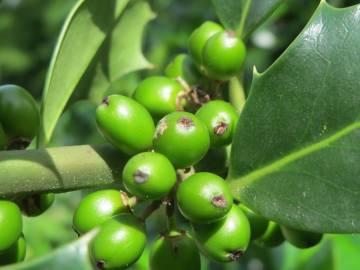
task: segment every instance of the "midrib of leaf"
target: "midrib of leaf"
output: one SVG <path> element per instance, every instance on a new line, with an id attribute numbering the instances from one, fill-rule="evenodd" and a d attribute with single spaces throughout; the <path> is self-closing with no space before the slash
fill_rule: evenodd
<path id="1" fill-rule="evenodd" d="M 55 115 L 57 119 L 50 124 L 46 133 L 44 130 L 44 116 L 43 118 L 44 110 L 44 103 L 48 94 L 52 81 L 53 71 L 56 65 L 59 60 L 57 56 L 58 56 L 63 45 L 62 41 L 63 41 L 67 33 L 69 25 L 71 24 L 75 14 L 81 7 L 81 5 L 86 4 L 86 0 L 79 0 L 71 10 L 69 14 L 66 19 L 59 36 L 53 53 L 51 59 L 49 69 L 46 76 L 43 94 L 42 97 L 42 102 L 40 110 L 41 116 L 42 114 L 40 126 L 42 127 L 39 130 L 36 142 L 36 148 L 44 148 L 49 141 L 54 130 L 57 122 L 62 112 L 63 111 L 58 111 Z M 127 4 L 130 0 L 123 0 L 115 9 L 119 15 L 125 8 Z M 57 103 L 61 106 L 59 107 L 64 107 L 68 100 Z M 71 89 L 74 89 L 78 82 L 71 85 Z M 72 93 L 71 91 L 70 97 Z"/>
<path id="2" fill-rule="evenodd" d="M 252 2 L 252 0 L 246 0 L 246 2 L 241 16 L 241 20 L 238 28 L 236 32 L 238 36 L 242 36 L 245 26 L 246 22 L 250 9 Z"/>
<path id="3" fill-rule="evenodd" d="M 51 59 L 49 67 L 49 71 L 46 76 L 44 89 L 43 96 L 42 100 L 45 100 L 51 81 L 51 74 L 58 59 L 55 56 L 59 54 L 60 49 L 62 45 L 61 42 L 57 42 L 52 56 Z M 74 15 L 77 11 L 80 6 L 82 5 L 85 0 L 81 1 L 79 1 L 71 10 L 68 16 L 67 17 L 65 22 L 61 30 L 61 32 L 58 38 L 58 40 L 63 40 L 69 25 L 72 21 Z"/>
<path id="4" fill-rule="evenodd" d="M 288 155 L 266 166 L 252 172 L 244 176 L 238 178 L 232 179 L 230 177 L 230 185 L 233 190 L 238 194 L 237 192 L 252 183 L 271 173 L 276 171 L 290 163 L 310 154 L 321 150 L 327 147 L 332 143 L 345 136 L 357 129 L 360 128 L 360 122 L 356 122 L 352 124 L 337 132 L 331 136 L 321 141 L 299 150 Z"/>

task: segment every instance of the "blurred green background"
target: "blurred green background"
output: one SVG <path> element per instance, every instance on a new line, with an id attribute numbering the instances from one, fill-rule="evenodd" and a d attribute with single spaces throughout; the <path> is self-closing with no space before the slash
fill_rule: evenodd
<path id="1" fill-rule="evenodd" d="M 46 73 L 57 37 L 67 14 L 76 1 L 72 0 L 1 0 L 0 5 L 0 84 L 10 83 L 18 84 L 26 88 L 40 101 Z M 130 94 L 141 78 L 153 74 L 161 74 L 163 69 L 175 54 L 186 51 L 187 39 L 192 30 L 207 19 L 217 20 L 210 0 L 148 0 L 152 8 L 157 14 L 157 18 L 148 25 L 143 45 L 144 52 L 149 61 L 155 65 L 154 69 L 127 75 L 114 85 L 111 91 Z M 286 244 L 274 249 L 263 249 L 251 247 L 245 258 L 238 263 L 234 263 L 224 266 L 212 263 L 204 262 L 204 269 L 247 269 L 251 270 L 274 269 L 343 269 L 347 270 L 360 269 L 357 257 L 360 251 L 360 237 L 353 235 L 351 236 L 326 236 L 321 245 L 305 251 L 301 251 Z M 245 72 L 247 89 L 251 81 L 251 71 L 254 65 L 261 71 L 265 70 L 286 48 L 302 29 L 318 5 L 319 0 L 289 0 L 259 29 L 253 33 L 249 41 Z M 37 257 L 77 238 L 71 227 L 72 214 L 83 193 L 89 191 L 80 191 L 58 195 L 55 203 L 49 211 L 39 218 L 25 218 L 25 233 L 28 243 L 27 259 Z M 59 123 L 50 146 L 103 143 L 103 141 L 96 130 L 94 116 L 95 104 L 84 100 L 70 104 Z M 150 220 L 153 236 L 163 227 L 160 212 Z M 334 0 L 329 2 L 339 7 L 347 6 L 359 3 L 359 1 Z M 134 269 L 146 269 L 146 253 L 144 257 Z"/>

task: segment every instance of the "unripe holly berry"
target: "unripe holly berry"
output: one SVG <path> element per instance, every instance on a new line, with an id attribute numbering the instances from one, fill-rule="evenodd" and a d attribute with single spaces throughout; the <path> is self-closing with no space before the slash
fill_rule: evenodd
<path id="1" fill-rule="evenodd" d="M 130 214 L 121 214 L 105 222 L 100 228 L 100 230 L 91 243 L 90 251 L 91 249 L 92 258 L 99 269 L 125 269 L 137 261 L 141 255 L 146 245 L 146 241 L 147 241 L 144 223 L 140 222 L 139 219 Z"/>
<path id="2" fill-rule="evenodd" d="M 208 224 L 192 224 L 194 234 L 194 238 L 200 251 L 206 256 L 211 259 L 220 262 L 229 262 L 237 260 L 243 255 L 246 250 L 250 240 L 250 225 L 246 216 L 238 206 L 234 205 L 226 217 L 226 218 L 214 223 Z"/>
<path id="3" fill-rule="evenodd" d="M 205 45 L 209 39 L 211 37 L 217 33 L 223 31 L 223 30 L 222 26 L 216 23 L 211 21 L 206 21 L 208 22 L 205 22 L 199 27 L 193 31 L 189 39 L 189 50 L 190 54 L 198 65 L 201 65 L 203 61 L 203 50 L 205 46 Z"/>
<path id="4" fill-rule="evenodd" d="M 257 244 L 263 247 L 275 247 L 281 245 L 284 241 L 285 240 L 280 227 L 276 222 L 270 221 L 268 226 L 265 232 L 260 238 L 256 240 L 256 244 Z"/>
<path id="5" fill-rule="evenodd" d="M 103 100 L 102 104 L 98 106 L 96 113 L 96 119 L 99 129 L 105 138 L 125 154 L 132 155 L 148 149 L 152 146 L 152 139 L 155 127 L 154 128 L 154 123 L 152 118 L 148 111 L 139 103 L 127 97 L 119 95 L 111 95 Z"/>
<path id="6" fill-rule="evenodd" d="M 180 83 L 173 79 L 166 77 L 158 76 L 154 76 L 146 79 L 141 82 L 135 90 L 133 97 L 136 101 L 143 105 L 150 113 L 157 120 L 163 117 L 167 114 L 181 109 L 182 105 L 181 94 L 182 96 L 182 87 Z"/>
<path id="7" fill-rule="evenodd" d="M 219 220 L 225 217 L 232 207 L 233 203 L 233 199 L 228 186 L 224 179 L 214 174 L 203 172 L 197 173 L 185 179 L 179 186 L 177 190 L 177 201 L 179 209 L 184 216 L 192 222 L 199 223 L 211 223 Z"/>
<path id="8" fill-rule="evenodd" d="M 26 241 L 23 235 L 21 235 L 17 241 L 9 248 L 4 251 L 0 252 L 0 265 L 6 265 L 23 261 L 25 259 L 26 253 Z"/>
<path id="9" fill-rule="evenodd" d="M 55 195 L 52 193 L 45 193 L 41 194 L 38 194 L 29 196 L 22 199 L 18 202 L 17 203 L 20 207 L 22 211 L 22 213 L 26 215 L 26 216 L 33 217 L 38 216 L 45 212 L 46 210 L 50 208 L 53 203 L 55 199 Z"/>
<path id="10" fill-rule="evenodd" d="M 160 120 L 156 128 L 153 144 L 156 151 L 165 155 L 173 164 L 177 168 L 184 168 L 193 165 L 202 159 L 209 149 L 210 141 L 206 127 L 197 117 L 190 113 L 184 112 L 175 112 L 166 116 Z"/>
<path id="11" fill-rule="evenodd" d="M 209 132 L 211 144 L 212 147 L 216 147 L 225 146 L 231 143 L 239 116 L 234 107 L 230 103 L 220 100 L 215 100 L 209 102 L 204 105 L 196 112 L 196 116 L 207 126 Z"/>
<path id="12" fill-rule="evenodd" d="M 176 183 L 176 172 L 172 164 L 166 157 L 161 154 L 152 152 L 144 152 L 132 157 L 126 164 L 123 171 L 123 183 L 126 189 L 132 194 L 142 199 L 149 199 L 153 200 L 162 198 L 168 194 Z"/>
<path id="13" fill-rule="evenodd" d="M 236 75 L 240 70 L 243 63 L 245 59 L 246 49 L 244 43 L 238 38 L 236 36 L 234 32 L 227 31 L 223 31 L 216 34 L 209 39 L 204 48 L 203 53 L 203 65 L 207 76 L 212 79 L 221 81 L 225 81 Z"/>
<path id="14" fill-rule="evenodd" d="M 179 78 L 185 81 L 190 86 L 195 84 L 198 83 L 200 75 L 195 64 L 190 56 L 186 54 L 179 54 L 172 60 L 166 68 L 165 71 L 165 75 L 171 78 L 175 79 L 179 79 Z"/>
<path id="15" fill-rule="evenodd" d="M 40 120 L 39 111 L 35 100 L 24 88 L 14 85 L 4 85 L 0 87 L 0 122 L 9 141 L 10 147 L 12 144 L 21 145 L 20 149 L 26 147 L 36 135 L 38 131 Z"/>
<path id="16" fill-rule="evenodd" d="M 100 225 L 109 219 L 118 214 L 128 212 L 128 208 L 126 205 L 127 196 L 123 192 L 111 189 L 107 189 L 94 192 L 88 195 L 81 201 L 74 214 L 73 219 L 73 226 L 77 233 L 82 234 L 87 232 L 96 227 Z"/>
<path id="17" fill-rule="evenodd" d="M 4 251 L 12 246 L 17 240 L 20 236 L 22 232 L 22 218 L 21 213 L 19 207 L 15 203 L 8 201 L 4 200 L 0 200 L 0 252 Z"/>
<path id="18" fill-rule="evenodd" d="M 243 204 L 240 204 L 240 207 L 246 215 L 249 221 L 251 228 L 251 239 L 253 240 L 258 238 L 262 236 L 265 232 L 268 226 L 269 222 L 268 220 L 254 212 Z"/>
<path id="19" fill-rule="evenodd" d="M 150 251 L 150 255 L 149 262 L 150 270 L 185 270 L 200 270 L 201 268 L 200 256 L 197 248 L 194 242 L 188 234 L 184 232 L 172 231 L 168 235 L 162 236 L 155 241 L 152 245 Z"/>
<path id="20" fill-rule="evenodd" d="M 318 244 L 321 240 L 323 236 L 323 235 L 319 233 L 315 233 L 307 231 L 299 230 L 291 228 L 285 226 L 281 226 L 281 230 L 284 237 L 288 242 L 296 247 L 301 248 L 309 248 L 314 246 Z"/>
<path id="21" fill-rule="evenodd" d="M 227 176 L 228 166 L 228 153 L 226 147 L 221 147 L 217 148 L 211 148 L 201 161 L 194 165 L 195 171 L 198 172 L 208 172 L 213 173 L 219 176 L 224 178 Z"/>

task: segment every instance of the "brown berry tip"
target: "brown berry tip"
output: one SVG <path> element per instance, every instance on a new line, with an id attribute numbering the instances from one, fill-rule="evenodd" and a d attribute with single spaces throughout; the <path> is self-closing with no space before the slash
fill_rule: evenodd
<path id="1" fill-rule="evenodd" d="M 105 97 L 102 101 L 102 103 L 100 104 L 107 106 L 109 106 L 109 97 Z"/>
<path id="2" fill-rule="evenodd" d="M 183 118 L 180 118 L 177 122 L 180 126 L 186 128 L 190 128 L 194 126 L 194 122 L 189 118 L 185 117 L 181 117 Z"/>
<path id="3" fill-rule="evenodd" d="M 220 122 L 219 124 L 214 127 L 214 134 L 220 136 L 224 134 L 227 130 L 228 128 L 228 124 L 224 122 Z"/>
<path id="4" fill-rule="evenodd" d="M 228 255 L 228 257 L 230 260 L 231 261 L 236 261 L 240 259 L 240 256 L 241 258 L 244 254 L 245 253 L 241 250 L 237 250 L 232 252 Z"/>
<path id="5" fill-rule="evenodd" d="M 227 205 L 227 201 L 225 197 L 223 196 L 225 195 L 216 195 L 218 196 L 214 196 L 211 201 L 212 205 L 219 208 L 225 208 Z"/>
<path id="6" fill-rule="evenodd" d="M 233 38 L 236 37 L 236 32 L 232 30 L 226 30 L 226 32 L 228 36 Z"/>
<path id="7" fill-rule="evenodd" d="M 104 270 L 105 268 L 105 262 L 102 260 L 98 260 L 100 261 L 97 261 L 96 265 L 98 269 Z"/>
<path id="8" fill-rule="evenodd" d="M 148 174 L 144 172 L 139 169 L 133 174 L 134 180 L 135 182 L 139 184 L 144 183 L 148 180 L 149 176 Z"/>

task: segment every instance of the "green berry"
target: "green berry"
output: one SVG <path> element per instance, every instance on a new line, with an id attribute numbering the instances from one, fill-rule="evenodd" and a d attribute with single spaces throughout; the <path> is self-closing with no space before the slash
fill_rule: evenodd
<path id="1" fill-rule="evenodd" d="M 128 212 L 128 209 L 126 205 L 127 196 L 123 192 L 111 189 L 97 191 L 88 195 L 81 201 L 74 214 L 73 219 L 73 227 L 79 234 L 83 234 L 100 225 L 112 217 L 121 213 Z"/>
<path id="2" fill-rule="evenodd" d="M 209 133 L 212 148 L 213 147 L 217 147 L 229 145 L 232 141 L 236 126 L 239 116 L 234 107 L 230 103 L 220 100 L 216 100 L 208 102 L 204 105 L 196 112 L 196 116 L 207 126 Z"/>
<path id="3" fill-rule="evenodd" d="M 4 251 L 0 252 L 0 265 L 6 265 L 23 261 L 25 259 L 26 253 L 26 241 L 23 235 L 21 235 L 17 241 L 10 247 Z"/>
<path id="4" fill-rule="evenodd" d="M 22 211 L 22 213 L 30 217 L 33 217 L 38 216 L 45 212 L 46 210 L 50 208 L 53 203 L 55 199 L 55 195 L 52 193 L 45 193 L 43 194 L 38 194 L 23 198 L 23 199 L 18 202 Z"/>
<path id="5" fill-rule="evenodd" d="M 167 114 L 179 110 L 182 106 L 182 101 L 180 97 L 182 94 L 182 86 L 176 80 L 166 77 L 157 76 L 153 76 L 143 80 L 135 90 L 133 97 L 134 99 L 145 107 L 155 119 L 159 119 L 163 117 Z"/>
<path id="6" fill-rule="evenodd" d="M 8 138 L 9 148 L 23 148 L 27 147 L 38 132 L 40 120 L 40 116 L 36 101 L 34 99 L 24 88 L 14 85 L 4 85 L 0 87 L 0 122 Z"/>
<path id="7" fill-rule="evenodd" d="M 256 240 L 256 244 L 263 247 L 275 247 L 281 245 L 284 241 L 285 240 L 280 227 L 276 222 L 270 221 L 268 226 L 265 232 L 261 237 Z"/>
<path id="8" fill-rule="evenodd" d="M 237 260 L 243 255 L 246 250 L 250 240 L 250 225 L 246 216 L 238 206 L 234 205 L 224 220 L 213 223 L 204 225 L 205 224 L 193 224 L 194 238 L 201 252 L 210 259 L 220 262 L 229 262 Z"/>
<path id="9" fill-rule="evenodd" d="M 189 50 L 190 54 L 198 65 L 201 65 L 203 61 L 202 56 L 203 58 L 203 52 L 205 45 L 209 39 L 210 38 L 217 33 L 223 31 L 223 30 L 222 26 L 218 24 L 211 21 L 206 21 L 208 22 L 205 22 L 199 27 L 193 31 L 189 39 Z"/>
<path id="10" fill-rule="evenodd" d="M 185 270 L 200 270 L 201 268 L 200 256 L 197 248 L 194 242 L 188 234 L 184 232 L 172 231 L 168 235 L 162 236 L 155 241 L 152 245 L 150 251 L 150 255 L 149 262 L 150 270 Z"/>
<path id="11" fill-rule="evenodd" d="M 211 223 L 219 220 L 225 217 L 232 207 L 233 201 L 230 190 L 225 180 L 218 176 L 217 175 L 205 172 L 197 173 L 185 179 L 179 186 L 177 190 L 177 201 L 179 209 L 184 216 L 192 222 L 199 223 Z"/>
<path id="12" fill-rule="evenodd" d="M 197 117 L 190 113 L 184 112 L 175 112 L 166 116 L 160 120 L 156 128 L 153 144 L 156 151 L 165 155 L 173 164 L 177 168 L 184 168 L 193 165 L 202 159 L 209 149 L 210 141 L 206 127 Z"/>
<path id="13" fill-rule="evenodd" d="M 131 155 L 147 150 L 152 146 L 152 137 L 155 129 L 153 119 L 147 110 L 139 103 L 127 97 L 119 95 L 111 95 L 103 100 L 102 104 L 98 106 L 96 113 L 96 120 L 100 131 L 106 139 L 120 150 L 126 154 Z"/>
<path id="14" fill-rule="evenodd" d="M 90 248 L 93 260 L 99 269 L 114 269 L 118 270 L 127 268 L 137 261 L 141 255 L 146 245 L 147 240 L 146 236 L 145 225 L 141 222 L 137 218 L 130 214 L 121 214 L 109 220 L 102 225 L 99 232 L 95 237 L 91 243 L 91 247 Z"/>
<path id="15" fill-rule="evenodd" d="M 173 79 L 179 79 L 179 78 L 183 80 L 189 85 L 194 85 L 198 83 L 200 75 L 192 59 L 189 55 L 185 54 L 179 54 L 172 60 L 166 68 L 165 71 L 165 75 Z"/>
<path id="16" fill-rule="evenodd" d="M 240 204 L 240 207 L 246 215 L 250 223 L 251 229 L 251 238 L 252 240 L 257 239 L 263 235 L 268 227 L 269 221 L 263 217 L 259 215 L 247 207 L 243 204 Z"/>
<path id="17" fill-rule="evenodd" d="M 288 242 L 296 247 L 301 248 L 309 248 L 314 246 L 318 244 L 321 240 L 323 236 L 322 234 L 307 231 L 299 230 L 283 226 L 281 226 L 281 230 L 284 237 Z"/>
<path id="18" fill-rule="evenodd" d="M 19 207 L 15 203 L 8 201 L 4 200 L 0 200 L 0 252 L 4 251 L 11 247 L 17 240 L 20 236 L 22 232 L 22 218 L 21 213 Z"/>
<path id="19" fill-rule="evenodd" d="M 135 155 L 126 164 L 123 171 L 123 183 L 126 189 L 132 194 L 142 199 L 148 199 L 153 200 L 165 197 L 172 189 L 176 182 L 176 172 L 172 164 L 166 157 L 161 154 L 152 152 L 146 152 Z"/>
<path id="20" fill-rule="evenodd" d="M 216 34 L 209 39 L 204 48 L 203 53 L 203 63 L 205 70 L 207 76 L 212 79 L 221 81 L 225 81 L 236 75 L 240 70 L 242 66 L 245 59 L 246 49 L 244 43 L 240 39 L 236 37 L 235 33 L 227 31 L 223 31 Z"/>

